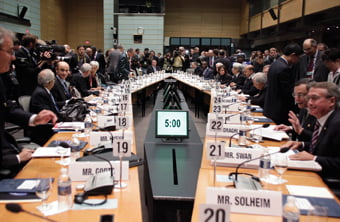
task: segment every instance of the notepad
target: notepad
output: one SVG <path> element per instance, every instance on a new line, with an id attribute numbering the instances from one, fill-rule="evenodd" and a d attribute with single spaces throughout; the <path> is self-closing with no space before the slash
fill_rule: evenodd
<path id="1" fill-rule="evenodd" d="M 290 194 L 292 195 L 307 196 L 312 197 L 329 198 L 333 198 L 333 196 L 326 188 L 322 187 L 305 186 L 293 185 L 286 185 L 287 188 Z"/>
<path id="2" fill-rule="evenodd" d="M 32 157 L 60 157 L 62 153 L 60 151 L 62 148 L 64 152 L 63 156 L 70 156 L 71 152 L 70 148 L 56 147 L 48 147 L 50 148 L 42 147 L 38 147 L 32 155 Z M 66 153 L 65 151 L 66 149 Z"/>

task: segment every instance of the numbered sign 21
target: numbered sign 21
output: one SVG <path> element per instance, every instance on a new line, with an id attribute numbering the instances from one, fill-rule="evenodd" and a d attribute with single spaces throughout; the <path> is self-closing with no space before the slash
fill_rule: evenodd
<path id="1" fill-rule="evenodd" d="M 218 159 L 223 159 L 225 155 L 225 142 L 219 141 L 213 142 L 207 142 L 207 159 L 211 160 Z"/>
<path id="2" fill-rule="evenodd" d="M 199 222 L 229 222 L 230 220 L 230 206 L 228 205 L 207 204 L 200 204 L 199 209 Z"/>
<path id="3" fill-rule="evenodd" d="M 127 140 L 114 140 L 113 145 L 113 156 L 120 156 L 127 157 L 131 156 L 131 141 Z"/>

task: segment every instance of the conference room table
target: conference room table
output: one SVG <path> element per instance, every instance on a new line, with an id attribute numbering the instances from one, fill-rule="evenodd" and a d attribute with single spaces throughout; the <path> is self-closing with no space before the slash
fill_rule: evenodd
<path id="1" fill-rule="evenodd" d="M 233 188 L 233 182 L 221 182 L 216 180 L 216 177 L 214 183 L 214 163 L 207 158 L 207 143 L 213 141 L 223 141 L 228 146 L 230 139 L 228 138 L 223 138 L 206 136 L 203 145 L 203 154 L 197 183 L 194 206 L 191 221 L 195 222 L 199 221 L 199 205 L 207 202 L 207 187 L 224 187 Z M 279 184 L 273 184 L 262 182 L 262 186 L 264 190 L 280 191 L 284 195 L 289 195 L 286 185 L 293 185 L 319 187 L 326 188 L 333 196 L 338 203 L 340 202 L 337 198 L 327 186 L 316 172 L 299 170 L 288 169 L 284 174 L 282 178 L 287 181 L 287 183 Z M 249 214 L 239 213 L 232 213 L 230 215 L 230 221 L 236 222 L 240 221 L 265 222 L 282 221 L 282 217 L 276 216 L 256 215 L 249 212 Z M 235 167 L 216 166 L 215 170 L 216 174 L 215 175 L 227 177 L 230 173 L 235 172 Z M 263 142 L 258 144 L 264 147 L 280 147 L 288 141 L 286 140 L 279 141 L 264 139 Z M 257 176 L 258 174 L 258 169 L 240 168 L 238 173 L 248 173 Z M 232 146 L 238 146 L 238 139 L 232 139 L 231 142 Z M 302 214 L 300 221 L 308 221 L 308 217 Z M 339 218 L 327 217 L 328 221 L 339 221 Z M 270 169 L 270 174 L 278 176 L 274 169 Z M 247 140 L 247 145 L 254 145 L 254 143 Z M 256 116 L 261 116 L 261 113 L 252 113 Z M 256 123 L 259 125 L 264 123 Z"/>

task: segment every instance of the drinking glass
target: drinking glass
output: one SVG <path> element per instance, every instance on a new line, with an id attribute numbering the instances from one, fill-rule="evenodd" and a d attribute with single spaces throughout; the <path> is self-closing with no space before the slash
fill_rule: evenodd
<path id="1" fill-rule="evenodd" d="M 59 146 L 58 145 L 57 152 L 60 156 L 60 164 L 62 165 L 66 165 L 66 160 L 65 162 L 64 156 L 67 152 L 67 149 L 70 149 L 65 147 Z"/>
<path id="2" fill-rule="evenodd" d="M 39 179 L 36 181 L 36 185 L 35 190 L 36 188 L 36 194 L 42 201 L 42 205 L 37 207 L 39 208 L 43 211 L 45 211 L 49 209 L 50 207 L 51 206 L 47 204 L 46 201 L 50 195 L 52 191 L 52 178 L 48 177 L 48 178 Z"/>
<path id="3" fill-rule="evenodd" d="M 328 216 L 328 208 L 324 206 L 321 206 L 313 205 L 313 209 L 309 210 L 308 211 L 307 216 L 308 222 L 327 222 Z"/>
<path id="4" fill-rule="evenodd" d="M 287 155 L 282 153 L 278 153 L 273 156 L 274 158 L 274 162 L 273 160 L 274 167 L 277 173 L 279 174 L 278 183 L 279 184 L 283 183 L 282 177 L 285 171 L 287 170 L 288 166 L 288 159 Z"/>

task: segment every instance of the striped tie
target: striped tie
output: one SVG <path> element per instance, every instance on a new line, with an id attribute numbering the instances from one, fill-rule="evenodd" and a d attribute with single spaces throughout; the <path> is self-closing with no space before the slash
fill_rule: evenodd
<path id="1" fill-rule="evenodd" d="M 319 135 L 319 130 L 320 124 L 317 120 L 314 127 L 313 135 L 312 133 L 312 138 L 309 152 L 312 154 L 313 154 L 315 149 L 316 143 L 318 139 Z"/>

